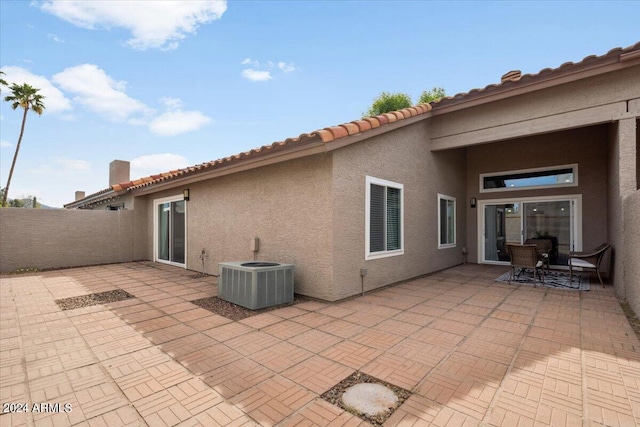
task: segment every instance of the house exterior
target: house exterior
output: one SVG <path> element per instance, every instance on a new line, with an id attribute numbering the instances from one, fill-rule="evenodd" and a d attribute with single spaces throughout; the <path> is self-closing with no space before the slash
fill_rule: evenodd
<path id="1" fill-rule="evenodd" d="M 203 250 L 210 273 L 221 262 L 257 259 L 295 264 L 295 292 L 326 300 L 336 300 L 379 287 L 451 267 L 463 262 L 505 264 L 505 244 L 536 237 L 552 239 L 555 253 L 552 263 L 565 266 L 569 251 L 592 248 L 605 241 L 612 244 L 608 271 L 619 295 L 625 295 L 624 286 L 640 286 L 638 278 L 624 277 L 625 248 L 638 247 L 625 243 L 624 199 L 638 192 L 638 123 L 640 116 L 640 43 L 531 75 L 509 72 L 499 83 L 431 103 L 327 128 L 222 159 L 138 180 L 110 184 L 109 189 L 67 204 L 68 208 L 86 208 L 102 197 L 125 201 L 127 208 L 134 210 L 134 226 L 138 236 L 133 250 L 135 259 L 148 259 L 192 269 L 200 269 Z M 255 238 L 260 239 L 257 253 L 250 247 Z"/>
<path id="2" fill-rule="evenodd" d="M 133 195 L 126 192 L 126 188 L 123 188 L 119 183 L 130 182 L 130 162 L 121 160 L 114 160 L 109 165 L 109 187 L 87 196 L 84 191 L 76 191 L 74 201 L 63 205 L 67 209 L 106 210 L 124 210 L 133 208 Z M 147 180 L 152 180 L 150 176 Z"/>

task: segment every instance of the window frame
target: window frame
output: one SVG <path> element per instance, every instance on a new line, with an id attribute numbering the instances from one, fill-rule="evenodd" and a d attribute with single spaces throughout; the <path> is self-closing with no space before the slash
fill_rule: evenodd
<path id="1" fill-rule="evenodd" d="M 383 258 L 402 255 L 404 254 L 404 185 L 402 184 L 370 176 L 366 176 L 365 207 L 365 260 L 370 260 Z M 386 188 L 391 188 L 399 190 L 399 231 L 400 245 L 399 249 L 387 250 L 371 252 L 370 248 L 371 226 L 370 222 L 371 208 L 371 185 L 382 186 Z M 386 220 L 384 221 L 385 227 L 384 233 L 385 241 L 385 247 L 388 234 Z M 386 213 L 387 203 L 385 190 L 385 217 L 386 219 Z"/>
<path id="2" fill-rule="evenodd" d="M 514 170 L 479 174 L 479 189 L 480 193 L 485 193 L 526 190 L 543 189 L 555 188 L 574 187 L 578 186 L 578 163 L 570 164 L 548 166 L 536 168 Z M 573 182 L 567 183 L 560 183 L 540 185 L 535 185 L 512 187 L 484 188 L 484 179 L 488 177 L 500 177 L 518 174 L 559 170 L 562 169 L 572 169 L 573 177 Z"/>
<path id="3" fill-rule="evenodd" d="M 438 215 L 438 221 L 437 225 L 438 229 L 438 249 L 453 248 L 457 246 L 457 202 L 455 197 L 446 195 L 444 194 L 438 193 L 437 197 L 438 197 L 437 207 Z M 453 202 L 453 242 L 442 243 L 442 224 L 441 205 L 442 201 Z M 447 226 L 449 223 L 447 221 Z"/>

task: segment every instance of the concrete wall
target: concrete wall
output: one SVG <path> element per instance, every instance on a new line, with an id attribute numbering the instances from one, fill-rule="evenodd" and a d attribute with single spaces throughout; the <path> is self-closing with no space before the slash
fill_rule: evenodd
<path id="1" fill-rule="evenodd" d="M 624 200 L 624 222 L 625 226 L 624 241 L 624 280 L 626 293 L 625 297 L 636 314 L 640 313 L 640 237 L 640 203 L 640 189 L 632 195 L 628 197 Z"/>
<path id="2" fill-rule="evenodd" d="M 320 154 L 187 185 L 190 190 L 190 200 L 187 204 L 187 268 L 200 271 L 203 265 L 199 257 L 203 248 L 208 253 L 205 263 L 207 272 L 217 274 L 218 262 L 253 260 L 253 253 L 250 249 L 250 239 L 257 237 L 261 240 L 257 259 L 295 264 L 295 292 L 319 298 L 330 299 L 332 218 L 331 195 L 332 155 Z M 165 197 L 182 194 L 183 186 L 136 199 L 135 208 L 136 212 L 145 204 L 147 243 L 146 256 L 153 260 L 153 200 Z"/>
<path id="3" fill-rule="evenodd" d="M 607 126 L 601 125 L 583 128 L 476 146 L 467 148 L 467 200 L 473 196 L 480 200 L 577 194 L 582 194 L 582 223 L 583 249 L 593 248 L 608 240 L 607 223 L 607 164 L 603 161 L 607 156 Z M 479 174 L 569 164 L 578 163 L 578 186 L 574 187 L 511 191 L 484 193 L 479 193 Z M 480 256 L 478 252 L 478 239 L 477 208 L 472 208 L 466 203 L 468 221 L 467 226 L 467 242 L 470 262 L 477 262 Z"/>
<path id="4" fill-rule="evenodd" d="M 338 299 L 359 293 L 361 289 L 360 268 L 367 267 L 368 273 L 364 280 L 365 291 L 463 263 L 461 247 L 465 246 L 465 172 L 466 166 L 464 149 L 433 153 L 429 151 L 429 140 L 425 122 L 420 122 L 334 151 L 333 216 L 333 243 L 332 247 L 333 281 L 332 299 Z M 404 188 L 404 254 L 373 260 L 365 260 L 365 213 L 366 187 L 366 175 L 403 184 Z M 453 248 L 438 249 L 438 192 L 457 198 L 457 246 Z"/>
<path id="5" fill-rule="evenodd" d="M 10 272 L 20 268 L 31 268 L 46 269 L 134 261 L 140 251 L 135 248 L 134 229 L 134 211 L 104 211 L 58 210 L 4 208 L 0 210 L 0 272 Z"/>

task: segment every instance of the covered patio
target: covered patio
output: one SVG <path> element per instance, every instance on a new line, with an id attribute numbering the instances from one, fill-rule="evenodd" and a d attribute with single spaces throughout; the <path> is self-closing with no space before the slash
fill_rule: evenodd
<path id="1" fill-rule="evenodd" d="M 384 422 L 384 426 L 443 425 L 469 426 L 586 425 L 631 426 L 640 424 L 640 345 L 612 289 L 593 284 L 589 292 L 503 284 L 493 280 L 507 270 L 505 266 L 463 265 L 335 303 L 310 300 L 235 321 L 199 307 L 191 301 L 216 295 L 216 280 L 213 276 L 197 277 L 193 271 L 150 262 L 139 262 L 2 276 L 0 280 L 0 399 L 4 405 L 0 425 L 156 426 L 171 425 L 353 426 L 370 424 L 319 396 L 357 371 L 410 391 L 412 395 Z M 55 300 L 121 289 L 134 297 L 123 301 L 62 310 Z M 44 403 L 54 412 L 33 412 L 33 403 Z M 13 411 L 25 402 L 30 412 Z"/>

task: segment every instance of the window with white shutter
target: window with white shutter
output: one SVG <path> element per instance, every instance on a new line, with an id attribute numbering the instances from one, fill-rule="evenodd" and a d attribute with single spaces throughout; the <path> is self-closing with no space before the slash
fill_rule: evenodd
<path id="1" fill-rule="evenodd" d="M 403 254 L 403 185 L 385 180 L 366 176 L 366 226 L 365 259 L 372 259 Z"/>

